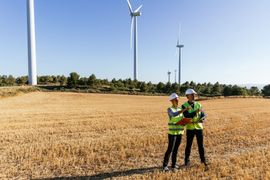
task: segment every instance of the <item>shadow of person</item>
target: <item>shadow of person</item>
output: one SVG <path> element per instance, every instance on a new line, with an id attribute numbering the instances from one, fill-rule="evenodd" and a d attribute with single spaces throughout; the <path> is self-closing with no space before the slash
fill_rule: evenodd
<path id="1" fill-rule="evenodd" d="M 82 176 L 64 177 L 56 177 L 52 178 L 38 179 L 41 180 L 71 180 L 75 179 L 82 180 L 102 180 L 104 179 L 117 177 L 130 176 L 138 174 L 141 174 L 154 172 L 158 170 L 161 170 L 161 167 L 148 167 L 148 168 L 130 169 L 131 170 L 119 171 L 111 172 L 95 174 L 95 175 L 86 176 Z"/>

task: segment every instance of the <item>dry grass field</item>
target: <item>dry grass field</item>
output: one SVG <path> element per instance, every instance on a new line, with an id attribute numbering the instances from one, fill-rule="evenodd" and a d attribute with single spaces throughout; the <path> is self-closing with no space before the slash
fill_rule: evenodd
<path id="1" fill-rule="evenodd" d="M 184 169 L 174 172 L 163 173 L 160 169 L 167 144 L 167 118 L 166 109 L 170 105 L 166 97 L 88 94 L 35 92 L 28 94 L 7 98 L 0 99 L 0 179 L 48 179 L 52 178 L 91 179 L 113 178 L 118 179 L 270 179 L 270 99 L 220 99 L 201 102 L 208 116 L 205 126 L 205 143 L 206 153 L 211 164 L 207 172 L 200 164 L 195 140 L 191 155 L 192 168 Z M 183 138 L 178 157 L 178 163 L 183 165 L 185 138 Z"/>

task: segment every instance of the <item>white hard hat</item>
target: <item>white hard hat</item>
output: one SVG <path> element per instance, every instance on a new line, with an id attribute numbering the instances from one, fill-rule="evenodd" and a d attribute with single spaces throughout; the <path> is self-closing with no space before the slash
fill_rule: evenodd
<path id="1" fill-rule="evenodd" d="M 169 99 L 170 101 L 179 97 L 176 93 L 172 93 L 169 97 Z"/>
<path id="2" fill-rule="evenodd" d="M 192 89 L 187 89 L 185 93 L 185 95 L 196 94 L 198 94 Z"/>

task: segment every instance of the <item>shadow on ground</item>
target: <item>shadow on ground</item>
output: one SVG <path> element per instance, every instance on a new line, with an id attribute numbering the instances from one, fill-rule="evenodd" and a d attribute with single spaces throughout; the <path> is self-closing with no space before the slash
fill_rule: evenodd
<path id="1" fill-rule="evenodd" d="M 53 178 L 39 179 L 42 180 L 71 180 L 75 179 L 82 180 L 102 180 L 108 178 L 113 178 L 117 177 L 130 176 L 138 174 L 150 173 L 161 169 L 161 167 L 147 167 L 149 168 L 144 168 L 134 169 L 123 171 L 118 171 L 106 173 L 102 173 L 94 175 L 88 176 L 82 176 L 64 177 L 57 177 Z"/>

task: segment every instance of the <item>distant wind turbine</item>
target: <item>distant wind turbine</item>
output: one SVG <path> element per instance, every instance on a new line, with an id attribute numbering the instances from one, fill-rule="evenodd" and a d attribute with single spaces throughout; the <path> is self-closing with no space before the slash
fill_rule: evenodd
<path id="1" fill-rule="evenodd" d="M 171 73 L 172 72 L 168 71 L 168 81 L 170 84 L 170 77 Z"/>
<path id="2" fill-rule="evenodd" d="M 138 80 L 138 47 L 137 40 L 138 42 L 137 27 L 137 17 L 140 16 L 141 16 L 141 12 L 139 11 L 142 7 L 142 5 L 134 11 L 133 12 L 131 4 L 129 0 L 127 0 L 128 5 L 130 13 L 131 19 L 131 31 L 130 38 L 131 48 L 132 46 L 132 33 L 134 33 L 133 37 L 134 37 L 134 68 L 134 80 Z"/>
<path id="3" fill-rule="evenodd" d="M 179 25 L 179 36 L 177 42 L 177 46 L 175 47 L 179 48 L 179 68 L 178 72 L 179 74 L 178 79 L 179 77 L 178 82 L 178 84 L 181 85 L 181 62 L 182 64 L 181 59 L 181 50 L 184 46 L 185 45 L 181 45 L 180 40 L 180 36 L 181 28 Z"/>
<path id="4" fill-rule="evenodd" d="M 35 23 L 34 4 L 34 0 L 27 0 L 27 15 L 28 39 L 28 84 L 31 85 L 37 85 L 37 78 L 36 61 L 36 47 L 35 28 Z"/>

